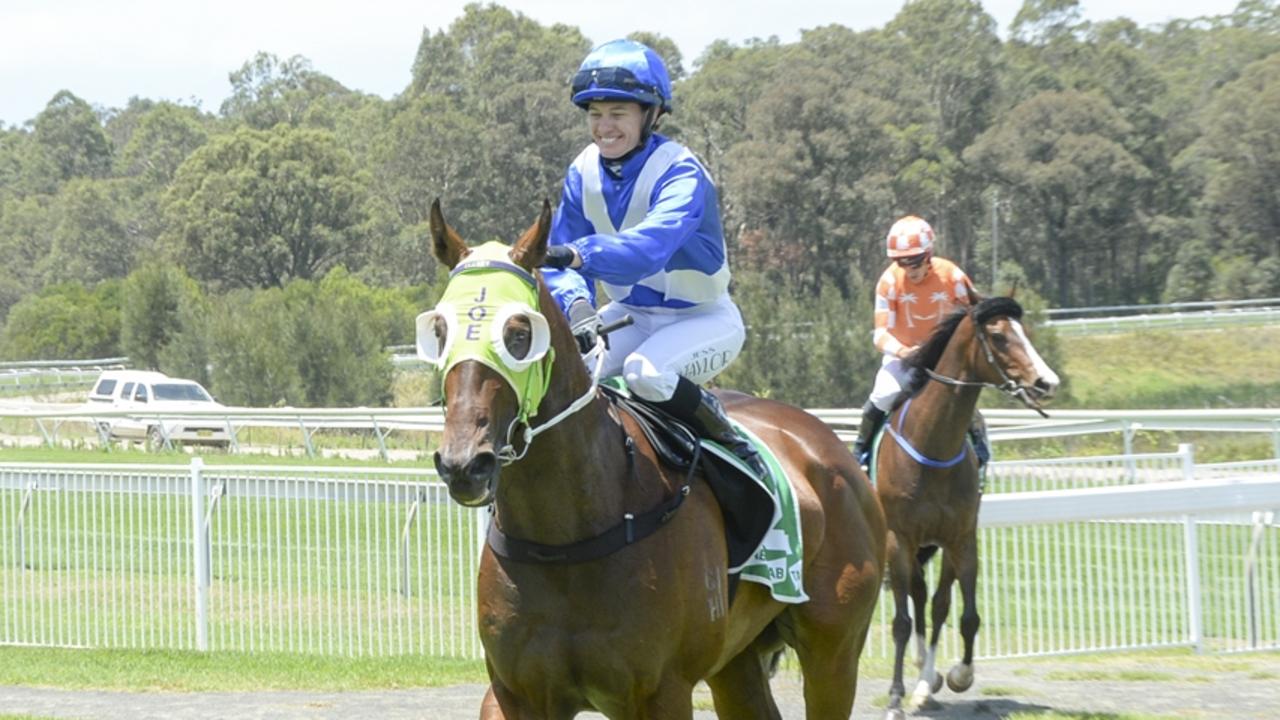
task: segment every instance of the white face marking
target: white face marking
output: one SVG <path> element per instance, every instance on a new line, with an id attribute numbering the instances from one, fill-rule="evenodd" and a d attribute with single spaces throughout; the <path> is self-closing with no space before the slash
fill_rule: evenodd
<path id="1" fill-rule="evenodd" d="M 1060 379 L 1041 357 L 1029 340 L 1020 322 L 1010 317 L 1010 322 L 1015 334 L 1022 343 L 1032 361 L 1033 365 L 1041 380 L 1048 384 L 1051 392 L 1056 390 L 1060 383 Z"/>

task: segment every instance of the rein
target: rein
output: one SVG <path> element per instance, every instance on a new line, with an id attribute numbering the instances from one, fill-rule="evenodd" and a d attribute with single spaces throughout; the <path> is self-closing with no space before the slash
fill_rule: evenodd
<path id="1" fill-rule="evenodd" d="M 1017 399 L 1027 406 L 1035 410 L 1044 417 L 1049 417 L 1045 411 L 1034 404 L 1029 397 L 1027 389 L 1008 376 L 1003 367 L 997 363 L 986 334 L 978 323 L 974 320 L 975 331 L 981 344 L 987 362 L 1000 376 L 1004 382 L 998 385 L 993 383 L 982 381 L 967 381 L 943 375 L 930 368 L 923 368 L 929 379 L 948 385 L 958 387 L 974 387 L 995 389 L 1009 396 Z"/>
<path id="2" fill-rule="evenodd" d="M 599 375 L 602 369 L 604 356 L 603 347 L 604 340 L 602 336 L 597 338 L 597 350 L 599 350 L 596 361 L 596 366 L 591 377 L 591 382 L 587 390 L 563 410 L 536 427 L 525 425 L 522 437 L 523 447 L 518 453 L 515 449 L 513 439 L 516 426 L 521 423 L 518 417 L 513 419 L 506 432 L 506 444 L 495 453 L 502 465 L 506 466 L 523 458 L 528 451 L 533 439 L 538 435 L 552 428 L 586 406 L 596 397 Z"/>

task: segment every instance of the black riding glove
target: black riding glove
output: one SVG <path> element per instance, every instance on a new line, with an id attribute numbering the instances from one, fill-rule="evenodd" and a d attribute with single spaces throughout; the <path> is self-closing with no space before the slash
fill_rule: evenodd
<path id="1" fill-rule="evenodd" d="M 566 245 L 555 245 L 548 248 L 542 264 L 544 266 L 562 270 L 570 267 L 575 257 L 575 253 L 573 249 Z"/>
<path id="2" fill-rule="evenodd" d="M 572 332 L 579 345 L 580 353 L 585 355 L 596 347 L 600 322 L 595 310 L 586 299 L 578 299 L 571 303 L 567 313 Z"/>

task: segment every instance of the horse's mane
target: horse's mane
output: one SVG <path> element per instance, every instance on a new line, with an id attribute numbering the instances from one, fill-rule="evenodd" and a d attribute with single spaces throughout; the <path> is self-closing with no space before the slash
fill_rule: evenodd
<path id="1" fill-rule="evenodd" d="M 904 367 L 915 370 L 913 383 L 894 401 L 893 410 L 923 388 L 927 377 L 926 371 L 935 369 L 945 349 L 959 324 L 969 313 L 969 308 L 961 307 L 948 314 L 935 328 L 923 345 L 903 361 Z M 1023 314 L 1023 309 L 1017 301 L 1010 297 L 991 297 L 981 301 L 973 309 L 974 322 L 982 324 L 994 317 L 1011 317 L 1018 320 Z"/>

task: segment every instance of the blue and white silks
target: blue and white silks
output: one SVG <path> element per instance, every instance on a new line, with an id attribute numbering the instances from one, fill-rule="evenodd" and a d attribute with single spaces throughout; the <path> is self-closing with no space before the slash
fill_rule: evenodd
<path id="1" fill-rule="evenodd" d="M 619 178 L 605 169 L 595 144 L 584 149 L 567 170 L 559 206 L 551 227 L 550 244 L 571 244 L 583 260 L 580 269 L 561 271 L 544 269 L 544 276 L 562 309 L 578 298 L 594 299 L 592 281 L 599 279 L 610 299 L 635 308 L 677 310 L 713 304 L 726 295 L 730 279 L 715 187 L 706 169 L 687 148 L 654 133 L 643 150 L 624 161 Z"/>

